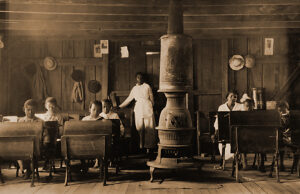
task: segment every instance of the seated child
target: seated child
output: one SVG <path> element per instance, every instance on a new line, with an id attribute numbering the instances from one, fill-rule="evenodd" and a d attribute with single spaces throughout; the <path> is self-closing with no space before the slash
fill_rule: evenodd
<path id="1" fill-rule="evenodd" d="M 254 108 L 254 102 L 251 98 L 246 95 L 243 95 L 244 99 L 243 97 L 240 101 L 243 103 L 243 107 L 242 110 L 245 111 L 252 111 Z M 242 153 L 242 161 L 243 169 L 247 169 L 247 153 Z"/>
<path id="2" fill-rule="evenodd" d="M 63 125 L 64 123 L 63 118 L 59 112 L 59 108 L 60 109 L 57 103 L 57 100 L 53 97 L 47 97 L 45 101 L 45 107 L 47 111 L 45 114 L 41 115 L 41 119 L 44 121 L 57 121 L 59 128 L 59 132 L 57 141 L 61 140 L 58 138 L 62 135 L 63 129 Z M 50 138 L 49 140 L 50 135 L 48 134 L 48 130 L 44 130 L 43 137 L 43 144 L 47 150 L 50 145 Z M 44 165 L 44 169 L 47 169 L 48 167 L 49 162 L 50 161 L 46 160 Z"/>
<path id="3" fill-rule="evenodd" d="M 283 145 L 291 146 L 292 145 L 291 138 L 290 118 L 289 111 L 289 104 L 285 101 L 281 101 L 276 104 L 277 110 L 279 112 L 281 121 L 281 128 L 282 141 Z M 280 151 L 280 170 L 283 171 L 284 171 L 284 150 Z"/>
<path id="4" fill-rule="evenodd" d="M 60 126 L 63 126 L 63 118 L 59 113 L 59 107 L 57 103 L 57 100 L 53 97 L 48 97 L 45 102 L 45 107 L 47 111 L 43 116 L 42 114 L 42 120 L 47 121 L 57 121 Z"/>
<path id="5" fill-rule="evenodd" d="M 99 115 L 102 109 L 102 106 L 100 101 L 94 100 L 96 101 L 91 101 L 89 107 L 89 109 L 90 115 L 87 116 L 82 119 L 82 121 L 94 121 L 104 119 Z"/>
<path id="6" fill-rule="evenodd" d="M 102 106 L 100 101 L 94 100 L 96 101 L 91 101 L 89 107 L 89 109 L 90 115 L 87 116 L 82 119 L 82 121 L 93 121 L 102 120 L 103 118 L 99 115 L 102 109 Z M 98 161 L 96 158 L 96 161 L 94 165 L 94 168 L 98 167 L 99 163 L 98 165 Z M 81 160 L 82 165 L 85 166 L 85 161 L 83 160 Z"/>
<path id="7" fill-rule="evenodd" d="M 112 106 L 112 104 L 110 100 L 108 99 L 106 99 L 102 101 L 102 112 L 100 113 L 100 117 L 102 117 L 104 119 L 116 119 L 120 120 L 120 132 L 121 136 L 124 136 L 124 127 L 121 120 L 120 119 L 117 113 L 116 113 L 111 110 Z"/>
<path id="8" fill-rule="evenodd" d="M 20 118 L 18 118 L 18 122 L 36 122 L 43 121 L 35 116 L 35 115 L 37 104 L 37 102 L 32 99 L 28 99 L 30 100 L 25 101 L 23 109 L 25 114 L 25 116 Z M 30 161 L 23 161 L 19 160 L 17 161 L 20 167 L 21 172 L 23 173 L 23 169 L 25 168 L 26 170 L 25 179 L 28 179 L 29 177 L 32 173 L 30 165 Z"/>

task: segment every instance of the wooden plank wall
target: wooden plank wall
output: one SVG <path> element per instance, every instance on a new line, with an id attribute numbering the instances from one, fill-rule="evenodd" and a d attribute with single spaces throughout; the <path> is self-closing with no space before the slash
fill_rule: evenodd
<path id="1" fill-rule="evenodd" d="M 278 36 L 274 37 L 274 56 L 264 56 L 264 40 L 265 36 L 239 36 L 235 38 L 221 39 L 206 39 L 194 40 L 194 80 L 195 110 L 206 112 L 217 110 L 218 106 L 226 101 L 225 96 L 228 90 L 236 89 L 241 97 L 244 92 L 251 96 L 251 89 L 254 87 L 261 87 L 265 88 L 265 92 L 266 100 L 270 100 L 274 93 L 280 89 L 286 82 L 290 73 L 295 67 L 296 62 L 292 59 L 291 54 L 292 52 L 289 43 L 291 38 L 284 36 Z M 228 62 L 232 55 L 242 55 L 244 58 L 248 53 L 254 56 L 256 60 L 256 66 L 250 69 L 245 67 L 238 71 L 233 71 L 229 66 Z"/>
<path id="2" fill-rule="evenodd" d="M 5 104 L 9 105 L 6 107 L 1 107 L 1 112 L 12 115 L 22 115 L 22 107 L 25 100 L 34 97 L 35 90 L 32 86 L 33 73 L 30 78 L 30 74 L 26 73 L 27 69 L 36 65 L 41 65 L 42 59 L 47 56 L 52 56 L 58 60 L 58 65 L 56 69 L 52 71 L 47 71 L 41 66 L 41 68 L 45 81 L 48 95 L 57 98 L 58 103 L 63 111 L 83 111 L 88 109 L 89 102 L 96 99 L 98 100 L 107 97 L 108 75 L 105 68 L 108 68 L 108 55 L 104 55 L 99 61 L 95 60 L 92 64 L 89 59 L 93 59 L 93 46 L 96 41 L 94 40 L 27 40 L 25 41 L 12 39 L 7 42 L 8 48 L 5 49 L 6 54 L 5 59 L 1 65 L 6 67 L 3 69 L 8 71 L 8 78 L 3 83 L 8 83 L 8 89 L 6 93 L 7 99 Z M 74 82 L 71 77 L 73 69 L 83 70 L 85 80 L 83 81 L 85 97 L 85 101 L 82 103 L 73 103 L 71 100 L 71 94 Z M 89 92 L 87 87 L 88 81 L 97 79 L 102 84 L 102 90 L 95 95 L 95 94 Z M 40 100 L 40 106 L 39 111 L 44 111 L 42 103 L 44 102 Z M 106 66 L 102 65 L 106 63 Z M 103 71 L 105 75 L 103 76 Z"/>
<path id="3" fill-rule="evenodd" d="M 228 40 L 229 54 L 229 58 L 233 55 L 238 54 L 244 57 L 248 54 L 252 55 L 256 58 L 256 63 L 255 67 L 251 68 L 244 68 L 238 71 L 234 71 L 229 68 L 229 89 L 235 89 L 239 92 L 240 96 L 244 93 L 251 95 L 251 88 L 256 87 L 261 87 L 265 88 L 265 94 L 266 100 L 270 100 L 274 93 L 280 89 L 283 84 L 287 81 L 290 69 L 292 68 L 294 62 L 290 60 L 289 55 L 287 54 L 291 53 L 289 46 L 289 38 L 286 36 L 270 37 L 274 39 L 274 54 L 271 56 L 264 56 L 264 40 L 265 36 L 256 36 L 254 37 L 250 37 L 232 38 Z"/>
<path id="4" fill-rule="evenodd" d="M 234 38 L 224 38 L 194 39 L 194 89 L 193 93 L 194 97 L 194 110 L 199 110 L 205 113 L 217 110 L 218 106 L 224 102 L 226 92 L 231 89 L 237 89 L 241 96 L 244 91 L 251 95 L 250 91 L 252 87 L 262 87 L 266 88 L 266 99 L 269 100 L 272 95 L 285 83 L 289 76 L 295 65 L 289 58 L 291 52 L 290 43 L 292 38 L 285 36 L 275 36 L 274 51 L 274 56 L 264 56 L 263 51 L 264 47 L 263 42 L 266 36 L 258 35 L 256 36 L 238 36 Z M 159 85 L 159 55 L 146 55 L 147 47 L 144 45 L 145 41 L 120 41 L 114 40 L 110 42 L 110 54 L 104 58 L 100 65 L 88 66 L 75 64 L 59 65 L 55 71 L 47 71 L 42 68 L 45 78 L 49 95 L 55 96 L 64 111 L 78 111 L 84 109 L 83 105 L 75 104 L 71 102 L 71 91 L 73 82 L 70 76 L 74 68 L 84 71 L 85 75 L 85 95 L 86 99 L 84 105 L 86 110 L 90 100 L 104 98 L 103 91 L 108 94 L 112 91 L 122 91 L 125 95 L 119 99 L 121 102 L 125 99 L 126 95 L 135 84 L 135 74 L 140 71 L 148 73 L 148 81 L 152 87 L 155 93 Z M 12 39 L 7 42 L 8 48 L 3 49 L 3 59 L 1 65 L 3 74 L 1 83 L 7 83 L 2 89 L 3 93 L 8 94 L 1 98 L 0 112 L 12 114 L 21 114 L 24 101 L 31 96 L 33 91 L 29 86 L 31 81 L 26 78 L 24 72 L 24 67 L 31 66 L 27 59 L 33 59 L 33 63 L 38 63 L 38 60 L 47 56 L 52 56 L 59 59 L 74 59 L 74 61 L 85 61 L 93 58 L 93 46 L 96 40 L 55 40 L 51 39 L 47 40 L 22 40 Z M 240 54 L 244 56 L 248 54 L 254 55 L 256 59 L 256 66 L 251 69 L 244 68 L 239 71 L 233 71 L 229 68 L 228 63 L 229 58 L 235 54 Z M 86 86 L 90 79 L 98 79 L 102 84 L 107 85 L 107 88 L 102 88 L 102 92 L 95 95 L 88 92 Z M 120 46 L 127 46 L 129 50 L 129 58 L 120 58 Z M 102 72 L 101 64 L 107 64 L 108 73 Z M 159 47 L 155 47 L 154 51 L 159 51 Z M 157 99 L 161 100 L 161 95 Z M 164 100 L 162 102 L 157 104 L 163 104 Z M 11 81 L 5 82 L 6 79 Z"/>

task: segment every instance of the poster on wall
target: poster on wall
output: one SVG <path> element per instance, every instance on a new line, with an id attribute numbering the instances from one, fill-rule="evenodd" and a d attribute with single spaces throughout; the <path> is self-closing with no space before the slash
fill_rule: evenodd
<path id="1" fill-rule="evenodd" d="M 101 58 L 102 56 L 101 48 L 101 44 L 94 44 L 94 57 L 97 58 Z"/>
<path id="2" fill-rule="evenodd" d="M 273 55 L 274 42 L 274 38 L 265 38 L 264 49 L 264 55 Z"/>
<path id="3" fill-rule="evenodd" d="M 121 49 L 121 58 L 128 58 L 129 57 L 129 53 L 128 48 L 127 46 L 123 46 L 119 49 Z"/>
<path id="4" fill-rule="evenodd" d="M 100 41 L 101 47 L 101 53 L 104 54 L 108 54 L 109 52 L 109 47 L 108 40 L 102 40 Z"/>

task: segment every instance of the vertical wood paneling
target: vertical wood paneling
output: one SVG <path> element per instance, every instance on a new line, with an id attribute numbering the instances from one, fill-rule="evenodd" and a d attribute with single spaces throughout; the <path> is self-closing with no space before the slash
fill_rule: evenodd
<path id="1" fill-rule="evenodd" d="M 73 66 L 67 65 L 69 66 L 62 66 L 62 108 L 64 111 L 68 111 L 73 110 L 73 104 L 71 100 L 72 91 L 73 85 L 74 84 L 71 78 L 71 74 L 73 70 Z M 65 58 L 72 58 L 74 57 L 73 42 L 72 40 L 64 40 L 62 43 L 62 57 Z"/>
<path id="2" fill-rule="evenodd" d="M 152 71 L 153 73 L 153 79 L 152 77 L 153 81 L 153 88 L 158 89 L 159 87 L 159 82 L 160 66 L 160 54 L 155 54 L 154 56 L 153 54 L 153 59 L 152 63 L 153 65 L 153 69 L 152 67 L 153 71 Z"/>
<path id="3" fill-rule="evenodd" d="M 58 58 L 62 58 L 62 41 L 56 40 L 50 40 L 52 41 L 48 41 L 47 44 L 47 48 L 48 56 L 50 56 Z"/>
<path id="4" fill-rule="evenodd" d="M 85 46 L 85 40 L 74 40 L 73 43 L 74 58 L 84 58 L 85 56 L 85 51 L 86 53 Z M 75 111 L 84 110 L 85 108 L 85 103 L 84 101 L 80 103 L 78 102 L 73 102 L 73 110 Z M 81 70 L 83 74 L 85 73 L 85 69 L 83 65 L 77 65 L 75 64 L 73 68 L 77 70 Z M 84 99 L 85 101 L 85 80 L 82 80 L 83 91 Z M 75 82 L 74 79 L 73 81 L 72 79 L 72 86 Z M 85 79 L 85 76 L 84 77 Z"/>
<path id="5" fill-rule="evenodd" d="M 262 69 L 263 71 L 263 66 L 261 63 L 257 63 L 257 61 L 255 65 L 253 68 L 249 69 L 248 70 L 249 89 L 256 87 L 262 87 L 262 78 L 263 74 Z M 262 42 L 263 41 L 262 37 L 251 37 L 249 38 L 248 39 L 248 54 L 249 54 L 257 58 L 257 57 L 261 57 L 263 52 L 262 45 L 263 45 Z"/>
<path id="6" fill-rule="evenodd" d="M 226 95 L 228 91 L 228 41 L 227 39 L 223 39 L 221 42 L 221 55 L 222 73 L 222 100 L 226 98 Z"/>
<path id="7" fill-rule="evenodd" d="M 71 78 L 72 68 L 71 66 L 63 66 L 61 67 L 62 73 L 62 110 L 64 111 L 68 111 L 73 110 L 73 104 L 71 101 L 71 97 L 73 85 L 73 82 Z"/>
<path id="8" fill-rule="evenodd" d="M 74 58 L 84 58 L 85 56 L 85 40 L 74 40 L 73 43 L 74 49 L 73 47 L 74 53 Z"/>
<path id="9" fill-rule="evenodd" d="M 263 86 L 265 89 L 266 95 L 266 99 L 268 99 L 273 95 L 275 88 L 275 71 L 274 64 L 264 64 L 263 67 Z"/>
<path id="10" fill-rule="evenodd" d="M 94 56 L 93 55 L 94 51 L 93 52 L 94 46 L 94 42 L 96 41 L 92 40 L 85 40 L 85 56 L 86 58 L 90 58 Z"/>
<path id="11" fill-rule="evenodd" d="M 86 66 L 85 69 L 85 78 L 86 76 L 85 83 L 85 87 L 86 85 L 85 90 L 86 97 L 85 104 L 85 109 L 88 110 L 90 101 L 96 100 L 95 99 L 95 94 L 92 93 L 88 91 L 88 83 L 90 80 L 94 80 L 95 78 L 95 66 Z"/>
<path id="12" fill-rule="evenodd" d="M 108 59 L 109 61 L 109 57 L 107 54 L 103 55 L 103 59 L 102 64 L 101 73 L 98 75 L 101 76 L 102 80 L 102 89 L 101 93 L 102 93 L 101 97 L 102 99 L 106 99 L 107 98 L 109 94 L 108 94 L 109 76 L 109 69 L 108 65 L 109 63 Z"/>
<path id="13" fill-rule="evenodd" d="M 62 109 L 62 69 L 60 65 L 58 65 L 56 69 L 52 71 L 47 71 L 47 75 L 45 78 L 48 91 L 48 95 L 51 96 L 55 97 L 57 99 L 57 103 L 61 106 Z M 53 41 L 47 41 L 47 55 L 50 56 L 57 58 L 61 58 L 62 56 L 62 41 L 51 40 Z"/>
<path id="14" fill-rule="evenodd" d="M 62 76 L 62 70 L 61 66 L 57 66 L 57 67 L 55 70 L 51 71 L 46 71 L 44 75 L 45 75 L 45 80 L 48 93 L 48 95 L 56 98 L 57 100 L 58 105 L 62 107 L 62 98 L 61 100 L 62 94 L 62 86 L 61 88 L 62 80 L 61 82 Z"/>
<path id="15" fill-rule="evenodd" d="M 155 56 L 151 55 L 146 55 L 146 63 L 147 69 L 146 67 L 146 72 L 148 76 L 148 81 L 150 85 L 153 85 L 153 57 Z"/>
<path id="16" fill-rule="evenodd" d="M 236 89 L 241 96 L 244 92 L 247 92 L 247 69 L 244 67 L 243 69 L 234 72 L 236 76 Z M 248 43 L 247 38 L 235 38 L 233 41 L 233 53 L 244 56 L 247 54 L 248 50 Z"/>
<path id="17" fill-rule="evenodd" d="M 101 102 L 102 98 L 102 94 L 106 92 L 107 90 L 107 84 L 106 86 L 107 81 L 104 79 L 103 74 L 102 74 L 105 67 L 104 68 L 102 64 L 99 63 L 103 63 L 99 61 L 99 62 L 95 67 L 95 79 L 100 82 L 101 86 L 101 90 L 97 93 L 96 94 L 96 100 L 100 100 Z M 104 57 L 107 57 L 105 56 L 102 56 L 102 60 L 104 60 Z"/>

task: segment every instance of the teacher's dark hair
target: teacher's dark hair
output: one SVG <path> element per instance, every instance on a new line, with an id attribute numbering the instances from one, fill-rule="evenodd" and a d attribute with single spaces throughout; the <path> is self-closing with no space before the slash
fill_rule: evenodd
<path id="1" fill-rule="evenodd" d="M 229 93 L 226 94 L 226 100 L 227 98 L 231 93 L 238 96 L 238 92 L 235 90 L 231 90 L 227 92 Z"/>
<path id="2" fill-rule="evenodd" d="M 135 76 L 136 77 L 139 75 L 143 77 L 141 78 L 144 78 L 144 74 L 141 72 L 137 72 Z"/>

